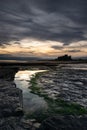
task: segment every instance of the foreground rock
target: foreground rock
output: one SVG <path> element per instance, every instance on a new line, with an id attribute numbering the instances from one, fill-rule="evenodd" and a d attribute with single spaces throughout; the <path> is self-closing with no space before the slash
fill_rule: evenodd
<path id="1" fill-rule="evenodd" d="M 55 117 L 51 117 L 45 120 L 42 124 L 39 130 L 87 130 L 87 116 L 82 117 L 78 116 L 80 117 L 68 116 L 53 116 Z"/>
<path id="2" fill-rule="evenodd" d="M 17 73 L 17 68 L 2 68 L 1 66 L 0 71 L 0 130 L 22 130 L 20 126 L 20 128 L 18 128 L 19 126 L 18 122 L 21 122 L 17 120 L 20 120 L 23 115 L 23 105 L 22 100 L 23 102 L 22 97 L 22 91 L 20 89 L 16 88 L 16 86 L 14 82 L 13 81 L 16 71 Z"/>
<path id="3" fill-rule="evenodd" d="M 23 110 L 22 107 L 23 109 L 22 98 L 22 91 L 20 89 L 16 88 L 16 85 L 12 82 L 6 81 L 4 80 L 0 80 L 0 118 L 3 117 L 14 116 L 18 116 L 23 115 Z"/>

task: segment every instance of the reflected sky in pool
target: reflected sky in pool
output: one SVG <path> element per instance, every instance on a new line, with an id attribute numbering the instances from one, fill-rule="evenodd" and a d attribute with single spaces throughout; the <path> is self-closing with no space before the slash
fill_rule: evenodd
<path id="1" fill-rule="evenodd" d="M 23 102 L 24 110 L 27 112 L 33 112 L 47 108 L 47 105 L 43 98 L 38 96 L 39 95 L 36 95 L 30 92 L 29 85 L 30 87 L 29 81 L 32 76 L 39 72 L 43 72 L 47 70 L 37 70 L 33 71 L 35 70 L 27 71 L 29 70 L 25 70 L 23 71 L 18 71 L 20 72 L 16 73 L 15 78 L 15 82 L 18 88 L 20 88 L 23 92 Z"/>

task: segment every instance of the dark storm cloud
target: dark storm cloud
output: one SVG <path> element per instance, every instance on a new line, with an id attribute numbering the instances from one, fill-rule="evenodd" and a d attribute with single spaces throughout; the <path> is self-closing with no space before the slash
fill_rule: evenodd
<path id="1" fill-rule="evenodd" d="M 50 47 L 56 50 L 62 50 L 63 48 L 63 47 L 55 45 Z"/>
<path id="2" fill-rule="evenodd" d="M 76 53 L 79 52 L 83 52 L 80 50 L 68 50 L 68 52 Z"/>
<path id="3" fill-rule="evenodd" d="M 0 45 L 8 43 L 10 41 L 14 40 L 18 41 L 24 38 L 35 38 L 43 40 L 48 40 L 59 41 L 64 42 L 65 45 L 75 41 L 86 40 L 87 40 L 87 15 L 87 1 L 85 0 L 66 0 L 68 1 L 62 0 L 4 0 L 0 1 Z"/>

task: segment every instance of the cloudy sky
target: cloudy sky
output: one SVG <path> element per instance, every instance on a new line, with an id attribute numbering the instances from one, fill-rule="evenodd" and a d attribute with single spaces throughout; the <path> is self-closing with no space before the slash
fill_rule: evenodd
<path id="1" fill-rule="evenodd" d="M 68 54 L 73 56 L 74 57 L 80 57 L 87 56 L 87 0 L 0 0 L 0 55 L 19 56 L 28 56 L 33 57 L 31 56 L 42 57 L 56 57 L 64 54 Z"/>

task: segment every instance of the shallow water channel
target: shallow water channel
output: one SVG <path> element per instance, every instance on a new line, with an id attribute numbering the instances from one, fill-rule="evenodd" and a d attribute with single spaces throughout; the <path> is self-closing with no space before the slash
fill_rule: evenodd
<path id="1" fill-rule="evenodd" d="M 28 87 L 30 87 L 30 83 L 29 82 L 32 77 L 33 76 L 37 73 L 39 72 L 43 72 L 47 70 L 30 70 L 32 71 L 28 70 L 24 70 L 22 71 L 18 71 L 20 72 L 16 73 L 15 78 L 15 82 L 18 88 L 20 88 L 23 92 L 23 103 L 24 111 L 27 112 L 31 113 L 36 112 L 38 112 L 40 110 L 45 110 L 43 109 L 47 108 L 47 104 L 44 99 L 43 97 L 39 97 L 39 96 L 30 92 L 30 88 Z"/>

